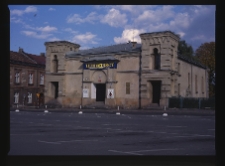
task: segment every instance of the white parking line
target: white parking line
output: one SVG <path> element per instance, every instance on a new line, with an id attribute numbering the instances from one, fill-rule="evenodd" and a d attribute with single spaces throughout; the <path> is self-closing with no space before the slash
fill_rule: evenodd
<path id="1" fill-rule="evenodd" d="M 141 155 L 143 154 L 129 152 L 126 152 L 114 150 L 109 150 L 107 151 L 114 152 L 121 153 L 130 154 L 137 155 Z"/>
<path id="2" fill-rule="evenodd" d="M 60 144 L 62 143 L 54 142 L 50 142 L 38 140 L 38 142 L 46 143 L 53 144 Z"/>
<path id="3" fill-rule="evenodd" d="M 186 126 L 165 126 L 168 127 L 188 127 Z"/>
<path id="4" fill-rule="evenodd" d="M 130 153 L 143 152 L 156 151 L 160 151 L 173 150 L 180 150 L 178 149 L 152 149 L 150 150 L 143 150 L 135 151 L 131 151 L 128 153 L 132 152 Z"/>

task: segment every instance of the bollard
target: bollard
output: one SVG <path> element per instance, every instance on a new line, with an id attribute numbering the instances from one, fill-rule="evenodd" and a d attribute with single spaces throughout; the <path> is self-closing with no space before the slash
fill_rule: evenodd
<path id="1" fill-rule="evenodd" d="M 82 106 L 80 104 L 80 109 L 82 109 Z"/>
<path id="2" fill-rule="evenodd" d="M 79 111 L 78 114 L 83 114 L 83 112 L 81 111 Z"/>
<path id="3" fill-rule="evenodd" d="M 17 110 L 16 108 L 15 112 L 19 112 L 18 105 L 17 103 Z"/>
<path id="4" fill-rule="evenodd" d="M 167 113 L 163 113 L 162 117 L 163 116 L 168 116 L 168 114 Z"/>
<path id="5" fill-rule="evenodd" d="M 117 112 L 116 115 L 120 115 L 120 112 Z"/>
<path id="6" fill-rule="evenodd" d="M 119 110 L 119 105 L 117 109 Z"/>
<path id="7" fill-rule="evenodd" d="M 44 113 L 48 113 L 47 106 L 46 104 L 45 107 L 46 108 L 44 112 Z"/>

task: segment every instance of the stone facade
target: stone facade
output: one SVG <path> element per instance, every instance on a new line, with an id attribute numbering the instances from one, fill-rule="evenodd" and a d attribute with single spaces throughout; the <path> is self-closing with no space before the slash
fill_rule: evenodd
<path id="1" fill-rule="evenodd" d="M 45 42 L 46 50 L 46 57 L 45 102 L 50 104 L 52 100 L 60 105 L 66 107 L 73 107 L 90 105 L 100 101 L 109 107 L 140 108 L 147 107 L 156 102 L 161 106 L 168 106 L 168 97 L 199 97 L 208 98 L 208 89 L 206 69 L 201 64 L 190 61 L 178 55 L 178 47 L 179 37 L 175 34 L 169 31 L 163 32 L 141 34 L 141 45 L 134 42 L 86 50 L 79 50 L 79 45 L 65 41 L 49 42 Z"/>
<path id="2" fill-rule="evenodd" d="M 45 68 L 45 56 L 42 54 L 39 56 L 26 53 L 20 48 L 18 52 L 16 52 L 10 51 L 10 103 L 11 107 L 18 105 L 21 106 L 35 106 L 39 105 L 40 100 L 40 104 L 44 104 L 44 90 Z M 40 96 L 39 101 L 37 97 L 36 94 L 39 92 Z"/>

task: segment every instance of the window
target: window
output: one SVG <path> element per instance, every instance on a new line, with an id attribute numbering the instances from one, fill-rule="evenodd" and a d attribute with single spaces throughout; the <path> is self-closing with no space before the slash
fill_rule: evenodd
<path id="1" fill-rule="evenodd" d="M 53 72 L 57 73 L 58 71 L 58 62 L 57 55 L 54 55 L 53 64 Z"/>
<path id="2" fill-rule="evenodd" d="M 126 82 L 126 94 L 130 94 L 130 83 L 128 82 Z"/>
<path id="3" fill-rule="evenodd" d="M 40 76 L 40 85 L 44 85 L 44 75 L 42 73 Z"/>
<path id="4" fill-rule="evenodd" d="M 28 103 L 32 103 L 32 93 L 28 92 Z"/>
<path id="5" fill-rule="evenodd" d="M 156 48 L 155 47 L 153 51 L 154 53 L 154 69 L 160 69 L 160 56 L 158 52 L 158 49 Z"/>
<path id="6" fill-rule="evenodd" d="M 29 84 L 33 84 L 33 73 L 31 73 L 29 74 L 29 78 L 28 82 Z"/>
<path id="7" fill-rule="evenodd" d="M 20 83 L 20 72 L 16 72 L 15 77 L 15 83 Z"/>
<path id="8" fill-rule="evenodd" d="M 197 75 L 195 75 L 195 90 L 197 94 L 198 92 L 197 79 Z"/>
<path id="9" fill-rule="evenodd" d="M 14 95 L 14 103 L 17 104 L 19 103 L 19 93 L 17 91 Z"/>

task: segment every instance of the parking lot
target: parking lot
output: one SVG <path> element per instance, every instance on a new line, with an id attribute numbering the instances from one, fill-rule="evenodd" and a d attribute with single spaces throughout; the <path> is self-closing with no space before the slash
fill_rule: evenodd
<path id="1" fill-rule="evenodd" d="M 211 155 L 215 155 L 215 116 L 168 115 L 170 116 L 154 115 L 122 114 L 118 115 L 111 113 L 87 113 L 79 114 L 76 112 L 34 112 L 24 111 L 18 112 L 10 111 L 10 150 L 9 155 L 158 155 Z"/>

